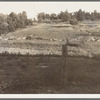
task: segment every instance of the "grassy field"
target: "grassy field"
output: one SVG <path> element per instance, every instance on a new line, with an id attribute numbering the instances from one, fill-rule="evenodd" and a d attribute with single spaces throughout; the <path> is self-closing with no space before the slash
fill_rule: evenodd
<path id="1" fill-rule="evenodd" d="M 66 59 L 67 65 L 67 70 L 66 74 L 67 82 L 65 86 L 63 85 L 62 80 L 63 78 L 61 74 L 62 66 L 62 57 L 60 56 L 20 56 L 8 55 L 2 56 L 1 54 L 0 59 L 1 59 L 0 68 L 0 83 L 1 81 L 0 88 L 0 93 L 19 93 L 17 94 L 25 93 L 29 93 L 27 94 L 34 93 L 76 93 L 100 93 L 100 84 L 99 86 L 100 80 L 100 61 L 97 59 L 93 59 L 81 57 L 69 57 Z"/>
<path id="2" fill-rule="evenodd" d="M 100 85 L 99 87 L 100 79 L 100 47 L 100 29 L 99 31 L 100 26 L 98 25 L 90 26 L 86 24 L 71 25 L 63 23 L 54 24 L 56 23 L 48 24 L 44 24 L 46 23 L 39 24 L 37 23 L 32 26 L 22 29 L 18 29 L 17 31 L 9 33 L 5 35 L 1 35 L 0 38 L 0 93 L 19 93 L 17 94 L 26 93 L 100 93 Z M 77 45 L 79 46 L 68 46 L 68 58 L 66 59 L 67 65 L 67 70 L 66 74 L 67 82 L 66 86 L 63 86 L 62 81 L 63 78 L 61 74 L 62 67 L 63 63 L 62 58 L 62 45 L 67 43 L 66 42 L 66 38 L 68 38 L 69 42 L 70 45 Z M 41 55 L 43 56 L 38 56 Z"/>

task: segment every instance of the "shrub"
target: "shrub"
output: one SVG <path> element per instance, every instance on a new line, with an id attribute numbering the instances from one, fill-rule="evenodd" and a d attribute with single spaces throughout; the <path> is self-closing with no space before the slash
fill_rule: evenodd
<path id="1" fill-rule="evenodd" d="M 78 22 L 76 18 L 72 18 L 74 19 L 70 19 L 70 24 L 72 25 L 76 25 Z"/>

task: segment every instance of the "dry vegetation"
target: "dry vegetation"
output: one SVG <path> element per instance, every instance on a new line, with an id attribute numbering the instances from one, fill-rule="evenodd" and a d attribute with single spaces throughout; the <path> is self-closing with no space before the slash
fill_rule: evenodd
<path id="1" fill-rule="evenodd" d="M 61 77 L 61 73 L 62 67 L 61 69 L 62 64 L 61 62 L 62 57 L 60 56 L 23 56 L 7 55 L 4 55 L 0 56 L 1 61 L 0 66 L 1 67 L 0 74 L 0 93 L 16 93 L 20 94 L 25 93 L 29 94 L 32 93 L 55 93 L 100 93 L 100 85 L 99 87 L 100 80 L 99 73 L 100 75 L 100 70 L 99 66 L 100 64 L 99 60 L 80 57 L 69 57 L 66 59 L 67 63 L 67 67 L 68 71 L 66 76 L 67 78 L 68 84 L 67 82 L 66 86 L 63 86 L 61 80 L 62 82 L 63 77 Z"/>
<path id="2" fill-rule="evenodd" d="M 5 35 L 4 34 L 0 36 L 0 68 L 1 66 L 0 73 L 0 93 L 100 93 L 99 78 L 100 80 L 100 67 L 99 69 L 100 64 L 99 60 L 100 50 L 100 27 L 98 23 L 91 24 L 87 23 L 80 23 L 77 25 L 72 25 L 64 23 L 54 23 L 48 24 L 44 23 L 40 24 L 37 23 L 33 25 L 20 30 L 20 29 L 14 32 L 9 33 Z M 76 45 L 78 46 L 68 46 L 68 51 L 69 57 L 66 59 L 67 63 L 68 72 L 69 78 L 67 79 L 69 83 L 67 83 L 66 87 L 62 88 L 61 83 L 61 76 L 62 56 L 61 58 L 62 52 L 62 45 L 66 43 L 66 37 L 68 38 L 69 42 L 70 45 Z M 38 54 L 41 55 L 50 55 L 48 56 L 37 56 Z M 7 54 L 10 53 L 11 55 Z"/>
<path id="3" fill-rule="evenodd" d="M 8 33 L 7 35 L 1 35 L 0 40 L 0 53 L 4 53 L 5 51 L 9 53 L 13 53 L 19 54 L 17 53 L 26 54 L 28 53 L 32 55 L 41 54 L 56 54 L 61 55 L 62 51 L 62 45 L 66 43 L 66 36 L 68 39 L 70 44 L 76 44 L 79 46 L 77 47 L 72 47 L 74 46 L 68 47 L 69 51 L 69 55 L 80 55 L 92 57 L 95 55 L 96 55 L 100 54 L 99 48 L 100 42 L 100 36 L 99 38 L 100 32 L 100 27 L 98 23 L 91 24 L 87 23 L 83 23 L 76 25 L 72 25 L 64 23 L 60 23 L 56 24 L 55 23 L 49 24 L 44 23 L 40 24 L 36 23 L 34 25 L 27 28 L 22 29 L 15 32 Z"/>

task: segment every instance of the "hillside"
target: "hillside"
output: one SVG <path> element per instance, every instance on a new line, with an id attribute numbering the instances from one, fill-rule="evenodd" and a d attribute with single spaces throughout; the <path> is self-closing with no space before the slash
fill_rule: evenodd
<path id="1" fill-rule="evenodd" d="M 100 27 L 97 23 L 91 26 L 87 23 L 81 23 L 77 25 L 72 25 L 64 23 L 56 23 L 48 24 L 44 23 L 38 24 L 39 23 L 34 23 L 34 25 L 23 29 L 18 29 L 17 31 L 13 32 L 11 32 L 5 35 L 1 35 L 0 38 L 0 46 L 1 50 L 0 53 L 4 53 L 5 51 L 9 53 L 18 54 L 18 53 L 25 54 L 29 54 L 33 55 L 40 54 L 54 54 L 61 55 L 62 53 L 62 45 L 65 44 L 66 44 L 66 38 L 68 38 L 70 44 L 77 44 L 78 46 L 79 47 L 69 46 L 68 47 L 69 55 L 80 55 L 87 56 L 91 57 L 95 55 L 100 54 L 99 48 L 100 42 Z"/>

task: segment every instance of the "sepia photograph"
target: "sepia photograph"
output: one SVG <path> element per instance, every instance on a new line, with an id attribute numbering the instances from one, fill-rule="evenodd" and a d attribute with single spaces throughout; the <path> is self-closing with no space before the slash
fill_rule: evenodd
<path id="1" fill-rule="evenodd" d="M 0 94 L 100 94 L 100 2 L 55 2 L 41 2 L 19 2 L 0 2 Z"/>

